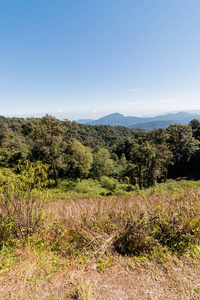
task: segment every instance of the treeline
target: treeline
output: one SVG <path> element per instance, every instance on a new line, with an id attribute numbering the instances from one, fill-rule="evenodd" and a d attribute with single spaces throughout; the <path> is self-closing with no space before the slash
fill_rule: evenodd
<path id="1" fill-rule="evenodd" d="M 61 121 L 51 116 L 47 115 L 41 118 L 31 118 L 27 119 L 19 118 L 10 118 L 0 117 L 0 167 L 5 168 L 14 168 L 18 165 L 19 161 L 23 164 L 28 160 L 32 162 L 40 161 L 48 166 L 48 179 L 54 179 L 56 185 L 60 178 L 93 178 L 98 179 L 103 176 L 110 176 L 117 179 L 121 182 L 126 182 L 132 184 L 137 184 L 140 188 L 145 187 L 152 186 L 158 181 L 174 178 L 190 176 L 198 178 L 200 174 L 200 121 L 195 119 L 191 121 L 189 125 L 171 125 L 166 129 L 157 129 L 150 131 L 141 131 L 119 126 L 115 127 L 103 125 L 97 126 L 87 125 L 83 125 L 68 121 Z"/>

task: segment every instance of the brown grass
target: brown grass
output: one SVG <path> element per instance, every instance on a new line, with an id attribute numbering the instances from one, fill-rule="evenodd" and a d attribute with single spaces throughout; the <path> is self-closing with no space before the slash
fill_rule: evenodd
<path id="1" fill-rule="evenodd" d="M 44 218 L 35 234 L 30 237 L 24 247 L 19 243 L 11 250 L 1 249 L 0 284 L 0 299 L 120 299 L 200 299 L 200 249 L 197 245 L 199 236 L 200 191 L 184 190 L 174 197 L 167 194 L 159 197 L 154 194 L 147 197 L 128 196 L 124 197 L 88 197 L 54 199 L 48 204 Z M 165 235 L 172 239 L 181 238 L 180 234 L 191 237 L 189 244 L 184 248 L 173 248 L 170 243 L 163 243 L 162 239 Z M 121 255 L 116 251 L 115 244 L 120 239 L 127 242 L 128 248 L 126 255 Z M 150 235 L 154 242 L 149 249 L 145 242 Z M 133 226 L 131 234 L 127 238 L 127 229 Z M 145 247 L 138 247 L 140 242 L 145 243 Z"/>
<path id="2" fill-rule="evenodd" d="M 49 262 L 44 262 L 44 257 L 38 257 L 25 248 L 23 252 L 24 257 L 22 261 L 7 273 L 1 273 L 0 280 L 0 299 L 98 299 L 191 299 L 199 299 L 200 287 L 199 277 L 200 275 L 199 260 L 190 258 L 178 259 L 175 257 L 159 266 L 155 261 L 144 260 L 138 261 L 133 258 L 122 258 L 109 268 L 102 271 L 95 269 L 95 262 L 91 261 L 83 265 L 76 264 L 70 267 L 62 260 L 64 270 L 57 269 L 56 272 L 51 273 L 51 264 L 49 258 Z"/>

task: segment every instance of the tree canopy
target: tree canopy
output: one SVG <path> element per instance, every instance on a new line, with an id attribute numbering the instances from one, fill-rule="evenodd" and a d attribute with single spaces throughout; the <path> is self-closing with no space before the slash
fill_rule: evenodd
<path id="1" fill-rule="evenodd" d="M 195 119 L 191 121 L 189 125 L 171 125 L 166 129 L 161 128 L 148 131 L 136 131 L 120 126 L 115 127 L 104 125 L 97 126 L 76 124 L 67 120 L 63 121 L 57 119 L 51 116 L 47 115 L 41 118 L 28 118 L 30 119 L 0 117 L 0 167 L 9 168 L 13 169 L 17 165 L 19 161 L 23 164 L 28 160 L 33 163 L 40 162 L 48 167 L 47 175 L 49 179 L 54 179 L 56 184 L 60 178 L 94 178 L 99 179 L 103 176 L 108 176 L 113 177 L 121 181 L 128 180 L 133 184 L 139 184 L 140 188 L 154 185 L 158 181 L 167 179 L 167 176 L 175 178 L 181 176 L 185 177 L 189 174 L 195 177 L 199 177 L 200 153 L 199 143 L 200 139 L 200 121 Z"/>

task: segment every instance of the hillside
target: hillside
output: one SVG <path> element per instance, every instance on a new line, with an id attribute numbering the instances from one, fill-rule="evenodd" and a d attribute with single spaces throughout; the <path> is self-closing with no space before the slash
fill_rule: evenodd
<path id="1" fill-rule="evenodd" d="M 177 124 L 186 125 L 193 119 L 198 119 L 200 118 L 200 114 L 185 112 L 179 112 L 177 113 L 168 113 L 163 115 L 159 115 L 154 117 L 145 117 L 125 116 L 122 114 L 118 113 L 114 113 L 103 117 L 96 120 L 77 120 L 77 123 L 83 124 L 94 125 L 102 125 L 119 126 L 123 126 L 131 128 L 139 128 L 149 130 L 153 129 L 154 127 L 161 128 L 159 127 L 166 128 L 172 124 Z"/>
<path id="2" fill-rule="evenodd" d="M 153 121 L 141 123 L 137 123 L 131 126 L 128 126 L 128 128 L 133 129 L 153 130 L 155 128 L 166 128 L 173 124 L 177 124 L 178 123 L 180 125 L 186 125 L 191 121 L 187 122 L 182 120 L 177 121 L 175 120 L 159 120 L 157 121 Z"/>

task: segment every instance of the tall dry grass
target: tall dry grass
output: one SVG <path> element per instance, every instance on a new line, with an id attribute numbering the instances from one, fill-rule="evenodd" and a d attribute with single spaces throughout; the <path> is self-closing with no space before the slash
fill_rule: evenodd
<path id="1" fill-rule="evenodd" d="M 200 226 L 200 191 L 187 189 L 173 194 L 166 193 L 162 195 L 148 194 L 143 193 L 139 196 L 133 196 L 92 197 L 80 196 L 75 198 L 65 197 L 61 200 L 54 198 L 47 204 L 43 215 L 35 231 L 27 237 L 26 246 L 19 244 L 8 253 L 6 246 L 1 250 L 0 277 L 0 299 L 122 299 L 126 297 L 137 299 L 144 299 L 151 295 L 151 297 L 158 295 L 163 299 L 180 299 L 181 295 L 190 300 L 199 295 L 199 267 L 187 258 L 187 262 L 181 255 L 189 249 L 192 253 L 193 246 L 199 244 L 200 240 L 199 232 Z M 167 252 L 168 257 L 176 257 L 176 259 L 156 264 L 156 259 L 162 256 L 162 248 Z"/>
<path id="2" fill-rule="evenodd" d="M 199 243 L 200 217 L 200 191 L 183 190 L 175 199 L 166 194 L 161 197 L 155 195 L 151 195 L 147 197 L 118 197 L 114 196 L 110 197 L 94 197 L 76 200 L 71 199 L 66 202 L 54 202 L 49 205 L 47 209 L 48 220 L 46 226 L 43 240 L 48 242 L 52 251 L 57 251 L 63 255 L 72 255 L 75 253 L 104 253 L 107 251 L 116 251 L 122 254 L 138 254 L 150 252 L 154 247 L 159 246 L 167 247 L 171 251 L 182 253 L 194 244 Z"/>

